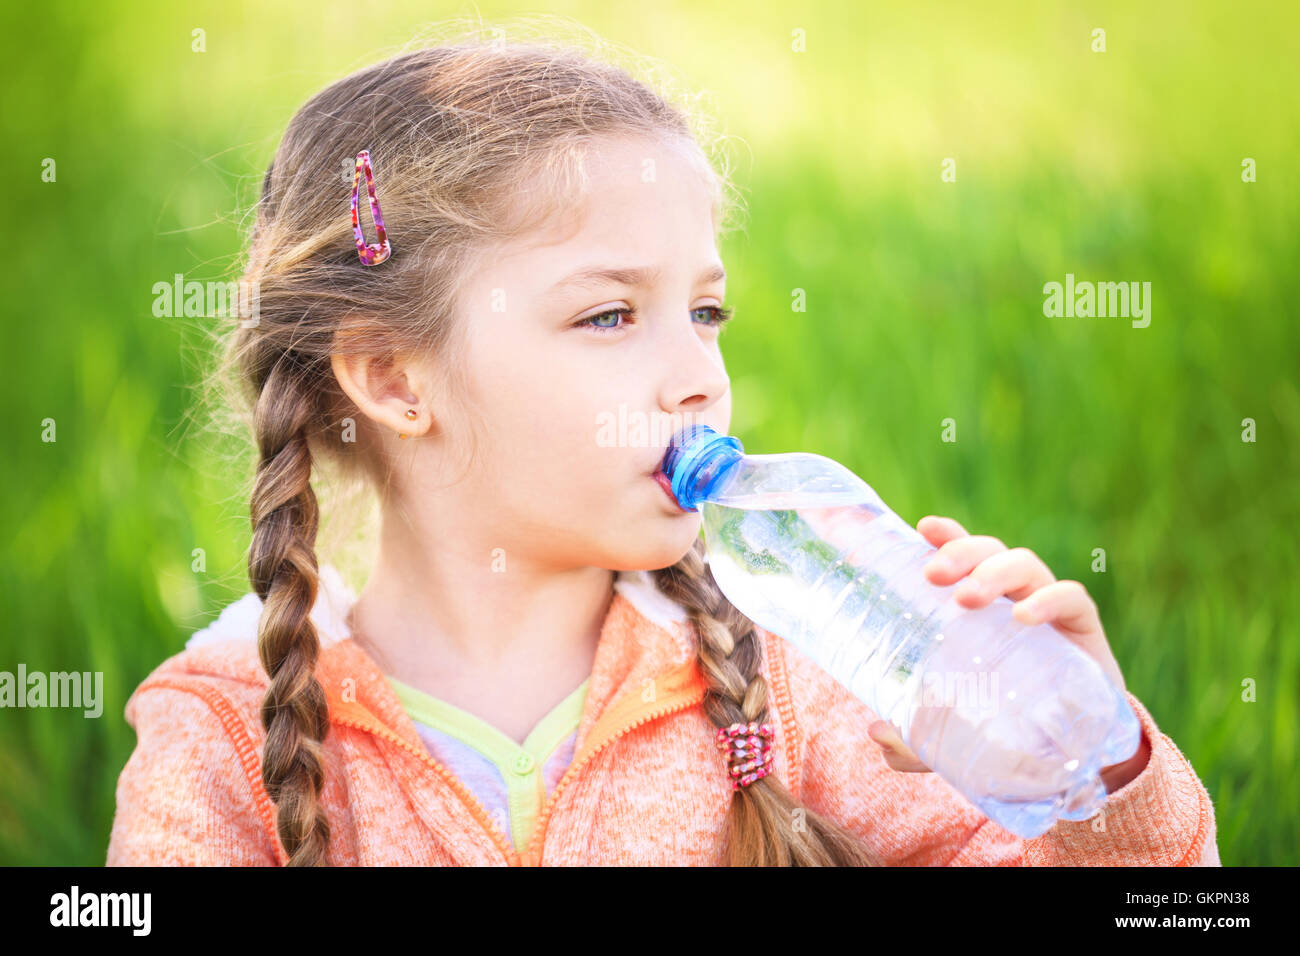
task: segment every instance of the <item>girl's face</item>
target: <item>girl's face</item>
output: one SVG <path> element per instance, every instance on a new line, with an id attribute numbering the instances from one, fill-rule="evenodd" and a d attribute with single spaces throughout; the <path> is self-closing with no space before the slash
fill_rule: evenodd
<path id="1" fill-rule="evenodd" d="M 713 208 L 699 162 L 677 146 L 637 139 L 610 139 L 586 153 L 586 201 L 555 229 L 502 249 L 470 276 L 464 291 L 467 401 L 477 409 L 475 434 L 456 436 L 477 445 L 476 466 L 437 494 L 450 496 L 480 557 L 500 547 L 505 558 L 558 569 L 593 566 L 615 570 L 657 569 L 677 562 L 699 534 L 700 514 L 682 512 L 653 477 L 673 432 L 683 424 L 700 423 L 728 433 L 732 398 L 719 344 L 718 309 L 724 305 L 725 280 L 714 238 Z M 435 430 L 457 431 L 455 423 L 439 421 Z"/>

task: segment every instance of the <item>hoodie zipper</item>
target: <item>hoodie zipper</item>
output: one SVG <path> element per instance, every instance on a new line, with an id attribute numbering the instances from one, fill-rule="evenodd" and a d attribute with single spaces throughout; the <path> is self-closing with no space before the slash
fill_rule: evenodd
<path id="1" fill-rule="evenodd" d="M 595 746 L 589 749 L 581 759 L 568 768 L 540 813 L 534 833 L 522 854 L 516 854 L 520 859 L 518 865 L 540 865 L 541 853 L 546 829 L 559 798 L 573 778 L 602 750 L 631 731 L 652 720 L 658 719 L 669 714 L 685 710 L 703 700 L 704 691 L 692 691 L 687 697 L 679 699 L 673 704 L 661 707 L 643 715 L 602 740 Z"/>
<path id="2" fill-rule="evenodd" d="M 374 734 L 413 754 L 438 774 L 459 797 L 511 866 L 540 865 L 543 837 L 557 800 L 577 773 L 599 752 L 634 729 L 652 720 L 689 708 L 704 699 L 703 685 L 675 695 L 674 700 L 638 717 L 602 739 L 584 753 L 580 759 L 568 768 L 540 813 L 534 833 L 524 851 L 517 851 L 502 832 L 488 822 L 491 818 L 485 806 L 452 772 L 423 749 L 417 748 L 393 732 L 378 720 L 362 720 L 336 714 L 331 707 L 330 722 Z"/>
<path id="3" fill-rule="evenodd" d="M 418 749 L 379 723 L 331 716 L 331 722 L 374 734 L 400 747 L 418 758 L 437 772 L 467 806 L 482 828 L 489 836 L 507 860 L 518 855 L 501 831 L 486 822 L 492 818 L 483 803 L 459 781 L 457 777 L 441 763 L 437 761 L 425 750 Z"/>

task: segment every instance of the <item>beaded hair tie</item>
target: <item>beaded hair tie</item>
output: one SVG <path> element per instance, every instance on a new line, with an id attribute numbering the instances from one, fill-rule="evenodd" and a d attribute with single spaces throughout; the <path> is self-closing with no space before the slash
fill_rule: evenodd
<path id="1" fill-rule="evenodd" d="M 717 748 L 728 753 L 729 776 L 733 778 L 733 790 L 738 790 L 771 773 L 773 760 L 772 745 L 774 734 L 773 726 L 768 723 L 759 724 L 752 721 L 748 723 L 734 723 L 728 727 L 718 729 L 715 739 Z"/>

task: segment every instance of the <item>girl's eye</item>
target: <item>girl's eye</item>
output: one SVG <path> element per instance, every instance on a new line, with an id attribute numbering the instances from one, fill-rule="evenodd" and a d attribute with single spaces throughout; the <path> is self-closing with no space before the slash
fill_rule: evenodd
<path id="1" fill-rule="evenodd" d="M 613 332 L 621 330 L 624 326 L 601 324 L 602 320 L 615 319 L 621 315 L 635 316 L 635 311 L 631 309 L 614 309 L 587 318 L 575 323 L 575 327 L 588 326 L 600 332 Z"/>
<path id="2" fill-rule="evenodd" d="M 705 324 L 719 327 L 728 321 L 732 316 L 733 310 L 729 308 L 711 306 L 693 310 L 693 313 L 707 313 L 710 317 Z"/>
<path id="3" fill-rule="evenodd" d="M 621 331 L 626 325 L 605 324 L 605 320 L 616 320 L 619 315 L 627 315 L 630 319 L 637 315 L 635 309 L 614 309 L 586 318 L 575 323 L 575 327 L 587 326 L 599 332 L 614 332 Z M 702 324 L 719 327 L 731 318 L 733 313 L 732 309 L 712 306 L 692 310 L 692 315 L 704 313 L 708 316 Z"/>

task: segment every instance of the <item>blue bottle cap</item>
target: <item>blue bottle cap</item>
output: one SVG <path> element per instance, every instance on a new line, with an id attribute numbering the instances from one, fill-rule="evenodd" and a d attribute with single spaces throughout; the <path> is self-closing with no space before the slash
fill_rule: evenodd
<path id="1" fill-rule="evenodd" d="M 744 454 L 743 444 L 735 437 L 721 434 L 709 426 L 696 424 L 680 429 L 670 441 L 663 460 L 662 469 L 670 482 L 673 493 L 680 507 L 687 511 L 698 511 L 697 503 L 717 476 L 716 467 L 724 462 L 734 460 L 734 455 L 724 454 L 728 449 Z M 712 473 L 700 474 L 711 464 L 715 467 Z"/>

